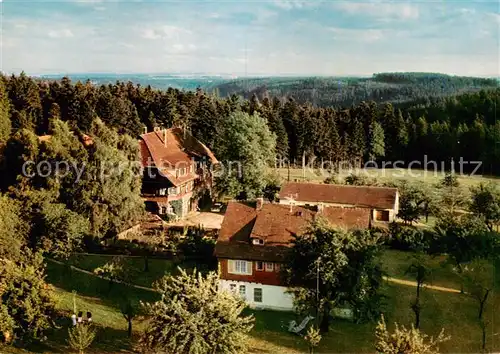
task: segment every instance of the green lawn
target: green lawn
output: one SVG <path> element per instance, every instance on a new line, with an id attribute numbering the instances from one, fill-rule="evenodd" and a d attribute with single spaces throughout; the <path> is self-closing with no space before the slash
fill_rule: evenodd
<path id="1" fill-rule="evenodd" d="M 67 353 L 68 349 L 66 344 L 67 332 L 73 307 L 73 297 L 72 290 L 77 290 L 76 301 L 77 309 L 85 312 L 90 310 L 99 329 L 97 338 L 89 353 L 131 352 L 138 335 L 147 323 L 141 317 L 134 322 L 134 337 L 132 343 L 128 340 L 126 332 L 126 323 L 119 310 L 120 299 L 133 297 L 146 301 L 154 301 L 159 295 L 148 291 L 141 290 L 118 284 L 110 285 L 108 281 L 74 271 L 64 266 L 48 263 L 47 270 L 49 283 L 54 285 L 57 298 L 57 308 L 63 316 L 58 322 L 60 328 L 52 331 L 48 334 L 48 341 L 43 345 L 29 348 L 36 353 Z M 466 353 L 480 352 L 481 333 L 477 318 L 477 305 L 468 295 L 442 292 L 425 288 L 422 293 L 422 330 L 430 335 L 437 335 L 442 327 L 453 339 L 441 345 L 441 351 L 451 353 Z M 303 320 L 292 313 L 268 311 L 246 311 L 255 315 L 255 325 L 248 338 L 250 353 L 295 353 L 307 351 L 307 346 L 301 337 L 287 332 L 286 327 L 290 320 Z M 357 324 L 337 319 L 332 325 L 330 332 L 324 335 L 317 352 L 340 353 L 350 353 L 373 352 L 373 342 L 374 324 Z M 394 321 L 409 326 L 414 320 L 410 305 L 415 295 L 415 287 L 386 283 L 382 292 L 387 296 L 384 311 L 388 325 L 393 328 Z M 490 350 L 500 351 L 500 312 L 494 310 L 500 306 L 500 297 L 495 292 L 490 298 L 485 314 L 490 322 L 487 339 Z M 382 259 L 386 271 L 390 276 L 413 280 L 404 274 L 410 260 L 409 253 L 389 250 L 384 252 Z M 429 261 L 433 264 L 432 284 L 457 288 L 460 284 L 449 268 L 441 266 L 443 258 L 434 258 Z M 165 260 L 151 263 L 151 272 L 160 276 L 170 267 Z M 80 266 L 92 267 L 102 261 L 101 256 L 80 260 Z M 25 351 L 2 350 L 0 352 L 20 353 Z M 137 263 L 140 270 L 142 263 Z"/>
<path id="2" fill-rule="evenodd" d="M 151 258 L 148 260 L 149 268 L 148 272 L 144 271 L 145 265 L 145 260 L 141 257 L 128 257 L 124 256 L 123 258 L 126 280 L 127 281 L 140 286 L 151 287 L 152 283 L 160 278 L 165 274 L 169 274 L 176 270 L 177 266 L 174 262 L 168 260 Z M 105 255 L 75 255 L 70 260 L 74 266 L 90 271 L 92 271 L 96 268 L 102 266 L 108 262 L 112 261 L 114 257 Z"/>
<path id="3" fill-rule="evenodd" d="M 392 182 L 405 179 L 414 182 L 419 182 L 433 185 L 439 182 L 445 175 L 445 173 L 439 172 L 427 171 L 415 169 L 410 170 L 401 168 L 391 169 L 368 169 L 357 172 L 360 174 L 365 175 L 370 178 L 374 178 L 380 182 Z M 306 168 L 305 174 L 301 168 L 297 169 L 290 169 L 290 180 L 304 180 L 304 175 L 306 181 L 312 181 L 321 182 L 328 177 L 328 173 L 325 169 L 323 172 L 318 169 L 310 169 Z M 490 176 L 482 176 L 477 175 L 473 176 L 459 176 L 458 179 L 461 184 L 466 187 L 489 182 L 500 183 L 499 177 Z M 288 168 L 272 168 L 271 171 L 276 173 L 286 180 L 288 177 Z M 349 170 L 340 173 L 340 178 L 344 178 L 350 174 Z"/>
<path id="4" fill-rule="evenodd" d="M 428 283 L 430 285 L 437 285 L 456 289 L 460 289 L 460 278 L 456 273 L 452 271 L 451 266 L 446 260 L 446 256 L 440 256 L 432 257 L 428 257 L 428 263 L 431 269 L 431 272 Z M 415 280 L 411 275 L 405 274 L 408 267 L 412 262 L 412 253 L 394 250 L 386 250 L 382 253 L 382 257 L 381 261 L 385 272 L 392 277 L 415 281 Z"/>

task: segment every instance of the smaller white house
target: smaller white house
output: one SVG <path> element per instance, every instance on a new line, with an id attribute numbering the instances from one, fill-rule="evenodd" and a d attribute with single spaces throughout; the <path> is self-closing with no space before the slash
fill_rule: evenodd
<path id="1" fill-rule="evenodd" d="M 261 201 L 257 203 L 229 202 L 215 248 L 215 255 L 218 260 L 220 275 L 220 289 L 238 293 L 252 308 L 292 311 L 293 307 L 293 296 L 287 292 L 287 288 L 282 281 L 280 271 L 295 235 L 301 232 L 317 216 L 325 217 L 333 224 L 343 227 L 352 228 L 368 228 L 370 224 L 370 210 L 359 208 L 347 208 L 327 207 L 320 209 L 274 204 L 265 204 Z"/>
<path id="2" fill-rule="evenodd" d="M 293 295 L 286 293 L 286 287 L 245 281 L 235 281 L 222 279 L 220 282 L 220 286 L 222 290 L 230 291 L 241 296 L 250 307 L 256 309 L 267 309 L 289 311 L 293 311 Z"/>

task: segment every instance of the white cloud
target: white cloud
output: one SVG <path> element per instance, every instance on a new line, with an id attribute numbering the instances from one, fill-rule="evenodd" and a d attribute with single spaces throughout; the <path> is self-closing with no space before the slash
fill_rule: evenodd
<path id="1" fill-rule="evenodd" d="M 188 30 L 180 27 L 169 25 L 163 25 L 162 28 L 163 33 L 166 38 L 171 38 L 178 39 L 181 35 L 185 34 L 189 34 L 192 32 Z"/>
<path id="2" fill-rule="evenodd" d="M 274 0 L 273 3 L 276 6 L 285 10 L 298 9 L 319 5 L 320 3 L 319 1 L 315 0 L 308 0 L 310 1 L 302 0 Z"/>
<path id="3" fill-rule="evenodd" d="M 59 30 L 51 30 L 48 32 L 48 36 L 51 38 L 69 38 L 74 37 L 74 36 L 73 32 L 69 29 L 63 29 Z"/>
<path id="4" fill-rule="evenodd" d="M 488 13 L 487 16 L 492 19 L 499 25 L 500 25 L 500 14 L 498 13 Z"/>
<path id="5" fill-rule="evenodd" d="M 409 19 L 417 19 L 419 16 L 419 8 L 416 4 L 389 2 L 359 2 L 351 1 L 347 2 L 343 1 L 334 2 L 334 7 L 351 14 L 365 14 L 373 17 L 386 18 Z"/>
<path id="6" fill-rule="evenodd" d="M 187 44 L 177 43 L 167 48 L 167 51 L 174 54 L 186 54 L 191 53 L 197 50 L 197 46 L 193 44 Z"/>
<path id="7" fill-rule="evenodd" d="M 151 29 L 145 29 L 147 30 L 143 30 L 142 34 L 142 38 L 149 39 L 157 39 L 161 37 L 161 35 L 157 33 L 156 32 L 155 30 Z"/>
<path id="8" fill-rule="evenodd" d="M 334 27 L 329 29 L 333 34 L 334 38 L 338 40 L 358 41 L 367 42 L 375 42 L 380 40 L 384 38 L 384 31 L 377 29 L 354 29 L 338 28 Z"/>

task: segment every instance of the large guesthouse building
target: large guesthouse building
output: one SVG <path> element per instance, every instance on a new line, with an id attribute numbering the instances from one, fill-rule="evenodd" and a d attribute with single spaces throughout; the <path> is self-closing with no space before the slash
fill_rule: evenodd
<path id="1" fill-rule="evenodd" d="M 217 160 L 211 151 L 203 144 L 186 131 L 180 128 L 160 129 L 156 127 L 153 132 L 146 132 L 140 136 L 139 142 L 142 166 L 144 170 L 142 189 L 141 193 L 146 205 L 147 210 L 161 216 L 170 216 L 176 218 L 182 218 L 191 211 L 196 210 L 199 199 L 204 192 L 210 193 L 212 182 L 212 177 L 210 171 L 210 166 L 217 164 Z"/>
<path id="2" fill-rule="evenodd" d="M 218 260 L 221 277 L 220 283 L 221 289 L 229 290 L 240 294 L 251 307 L 281 310 L 293 310 L 293 298 L 286 292 L 286 288 L 281 281 L 280 270 L 291 244 L 293 236 L 305 230 L 311 221 L 317 217 L 321 216 L 329 220 L 332 224 L 346 228 L 368 228 L 370 224 L 370 210 L 361 208 L 314 207 L 279 205 L 281 204 L 265 204 L 261 200 L 256 203 L 229 202 L 215 249 L 215 254 Z"/>

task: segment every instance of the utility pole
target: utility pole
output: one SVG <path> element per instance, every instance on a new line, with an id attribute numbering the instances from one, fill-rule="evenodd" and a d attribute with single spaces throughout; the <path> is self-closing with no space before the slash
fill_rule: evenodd
<path id="1" fill-rule="evenodd" d="M 294 212 L 293 211 L 293 206 L 295 203 L 295 198 L 299 197 L 298 196 L 297 194 L 290 194 L 289 196 L 285 198 L 285 199 L 289 201 L 290 209 L 290 213 Z"/>
<path id="2" fill-rule="evenodd" d="M 319 292 L 319 281 L 320 265 L 321 257 L 318 257 L 317 262 L 316 260 L 317 266 L 317 280 L 316 295 L 317 305 L 316 312 L 317 312 L 316 316 L 317 328 L 319 328 L 319 313 L 320 309 Z"/>

